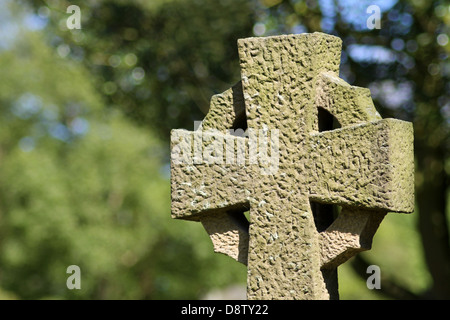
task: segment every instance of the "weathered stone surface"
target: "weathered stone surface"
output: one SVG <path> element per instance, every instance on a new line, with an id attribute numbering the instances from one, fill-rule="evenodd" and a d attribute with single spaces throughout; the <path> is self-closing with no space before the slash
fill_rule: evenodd
<path id="1" fill-rule="evenodd" d="M 210 106 L 210 110 L 202 122 L 202 130 L 218 130 L 226 134 L 228 130 L 234 128 L 242 128 L 246 123 L 245 107 L 242 90 L 242 83 L 239 82 L 231 88 L 221 94 L 214 95 L 211 99 Z"/>
<path id="2" fill-rule="evenodd" d="M 411 123 L 390 119 L 382 119 L 375 109 L 368 89 L 351 86 L 338 77 L 341 43 L 339 38 L 319 33 L 242 39 L 238 43 L 242 80 L 225 92 L 212 98 L 210 110 L 198 131 L 172 130 L 172 143 L 171 183 L 172 191 L 172 217 L 202 222 L 213 241 L 214 249 L 248 265 L 247 298 L 252 299 L 328 299 L 337 297 L 336 267 L 358 252 L 370 249 L 373 235 L 387 212 L 412 212 L 414 208 L 413 157 L 413 132 Z M 259 152 L 265 151 L 261 137 L 266 137 L 266 145 L 277 146 L 268 152 L 276 162 L 275 167 L 261 157 L 255 160 L 254 147 Z M 328 205 L 342 205 L 342 211 L 334 221 Z M 246 128 L 248 137 L 229 134 L 227 129 Z M 242 213 L 250 210 L 250 224 Z M 338 128 L 333 129 L 333 115 Z M 260 139 L 255 145 L 255 131 Z"/>

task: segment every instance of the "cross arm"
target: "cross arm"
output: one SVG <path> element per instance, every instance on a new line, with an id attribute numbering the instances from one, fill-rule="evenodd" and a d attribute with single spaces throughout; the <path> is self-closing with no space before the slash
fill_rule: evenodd
<path id="1" fill-rule="evenodd" d="M 242 213 L 249 209 L 249 199 L 253 167 L 248 165 L 247 138 L 223 134 L 215 130 L 190 132 L 185 130 L 173 130 L 171 136 L 171 176 L 172 218 L 199 221 L 203 224 L 212 241 L 215 252 L 223 253 L 244 264 L 247 264 L 247 256 L 249 239 L 248 232 L 248 222 Z"/>
<path id="2" fill-rule="evenodd" d="M 310 165 L 315 168 L 309 191 L 311 199 L 320 202 L 338 204 L 361 208 L 410 213 L 414 210 L 414 168 L 413 145 L 413 129 L 411 123 L 393 119 L 384 119 L 363 124 L 310 135 L 309 145 L 311 152 Z"/>
<path id="3" fill-rule="evenodd" d="M 251 166 L 246 165 L 245 161 L 239 162 L 236 158 L 230 159 L 232 153 L 226 148 L 230 146 L 236 148 L 244 146 L 247 138 L 222 134 L 217 132 L 211 133 L 199 131 L 192 132 L 184 130 L 173 130 L 171 136 L 171 177 L 172 217 L 181 219 L 194 220 L 200 220 L 200 216 L 214 211 L 247 210 L 246 206 L 248 202 L 249 190 L 251 183 Z M 245 150 L 241 150 L 245 160 Z"/>

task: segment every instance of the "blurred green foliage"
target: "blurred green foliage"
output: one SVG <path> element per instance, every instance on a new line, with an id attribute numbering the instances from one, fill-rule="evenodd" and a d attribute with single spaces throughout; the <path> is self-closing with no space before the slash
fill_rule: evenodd
<path id="1" fill-rule="evenodd" d="M 181 127 L 192 128 L 194 120 L 201 120 L 207 112 L 211 95 L 225 90 L 230 84 L 239 81 L 239 63 L 236 40 L 252 33 L 253 21 L 250 2 L 242 0 L 227 0 L 173 1 L 78 1 L 82 14 L 82 29 L 68 31 L 66 25 L 67 14 L 59 14 L 42 6 L 42 2 L 38 1 L 37 6 L 53 28 L 46 29 L 47 40 L 57 49 L 72 58 L 82 60 L 93 76 L 97 76 L 96 89 L 103 93 L 108 106 L 115 106 L 137 123 L 151 128 L 154 133 L 166 140 L 171 129 Z M 55 1 L 60 9 L 68 6 L 68 1 Z"/>
<path id="2" fill-rule="evenodd" d="M 35 0 L 9 1 L 0 5 L 0 104 L 0 298 L 37 299 L 198 299 L 212 289 L 236 283 L 245 284 L 246 268 L 227 257 L 213 253 L 212 246 L 201 224 L 171 220 L 170 215 L 170 190 L 168 172 L 169 131 L 174 128 L 193 129 L 193 120 L 201 120 L 208 109 L 211 95 L 225 90 L 240 79 L 236 40 L 243 37 L 321 31 L 337 35 L 343 39 L 341 77 L 352 84 L 370 88 L 376 105 L 383 117 L 394 117 L 415 122 L 417 210 L 412 216 L 388 214 L 375 237 L 373 249 L 339 268 L 341 299 L 450 298 L 450 249 L 448 233 L 449 129 L 449 42 L 450 8 L 446 1 L 399 0 L 374 1 L 336 0 L 99 0 L 95 1 Z M 368 263 L 380 265 L 382 272 L 382 290 L 367 290 L 365 268 Z M 81 7 L 82 30 L 67 30 L 65 10 L 71 3 Z M 368 30 L 365 25 L 368 15 L 365 11 L 370 4 L 378 4 L 382 10 L 381 30 Z M 68 290 L 66 268 L 73 264 L 81 267 L 82 290 Z"/>
<path id="3" fill-rule="evenodd" d="M 201 227 L 193 224 L 189 227 L 170 218 L 170 192 L 166 168 L 162 160 L 167 147 L 151 133 L 133 124 L 117 110 L 107 108 L 102 97 L 97 91 L 88 71 L 79 61 L 62 58 L 46 44 L 41 33 L 20 29 L 18 39 L 6 50 L 0 52 L 0 66 L 7 78 L 0 82 L 0 164 L 0 281 L 3 297 L 25 298 L 135 299 L 194 298 L 206 293 L 207 288 L 245 279 L 245 269 L 220 256 L 204 254 L 213 250 L 208 237 Z M 66 286 L 66 268 L 73 263 L 81 268 L 81 290 L 68 290 Z"/>

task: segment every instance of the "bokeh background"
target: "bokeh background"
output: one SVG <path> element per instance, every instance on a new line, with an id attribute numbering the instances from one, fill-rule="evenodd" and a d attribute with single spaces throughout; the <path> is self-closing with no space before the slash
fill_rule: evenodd
<path id="1" fill-rule="evenodd" d="M 376 106 L 383 117 L 392 117 L 414 122 L 416 167 L 416 211 L 410 215 L 388 214 L 375 236 L 372 250 L 359 255 L 339 268 L 340 299 L 450 299 L 449 184 L 450 67 L 449 56 L 450 5 L 448 1 L 412 0 L 306 0 L 96 0 L 76 1 L 54 0 L 1 0 L 0 8 L 0 299 L 203 299 L 217 290 L 245 287 L 246 268 L 225 256 L 213 253 L 212 245 L 201 224 L 170 219 L 169 133 L 172 128 L 193 129 L 194 121 L 204 118 L 212 95 L 224 91 L 240 79 L 236 40 L 245 37 L 321 31 L 342 37 L 343 47 L 340 76 L 350 84 L 370 88 Z M 381 290 L 368 290 L 366 269 L 371 263 L 381 267 Z M 81 8 L 81 30 L 68 30 L 66 9 L 73 3 Z M 81 290 L 68 290 L 66 267 L 77 264 L 81 270 Z M 382 16 L 380 29 L 368 29 L 366 22 L 370 15 L 366 10 L 371 5 L 379 6 Z"/>

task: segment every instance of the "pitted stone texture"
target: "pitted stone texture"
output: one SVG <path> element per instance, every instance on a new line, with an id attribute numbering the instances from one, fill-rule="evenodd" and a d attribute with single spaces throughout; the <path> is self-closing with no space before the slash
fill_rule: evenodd
<path id="1" fill-rule="evenodd" d="M 324 231 L 320 233 L 321 255 L 321 263 L 323 268 L 331 269 L 338 266 L 350 258 L 357 253 L 371 248 L 372 239 L 379 225 L 383 219 L 386 213 L 381 211 L 373 211 L 344 208 L 332 225 Z"/>
<path id="2" fill-rule="evenodd" d="M 310 197 L 316 201 L 397 212 L 413 212 L 413 203 L 409 200 L 413 194 L 412 173 L 414 168 L 412 147 L 412 126 L 408 123 L 399 120 L 389 119 L 381 120 L 349 127 L 311 135 L 309 142 L 309 147 L 304 147 L 310 151 L 312 166 L 310 176 L 309 191 Z"/>
<path id="3" fill-rule="evenodd" d="M 211 99 L 210 106 L 210 110 L 202 122 L 202 129 L 203 131 L 215 129 L 227 134 L 228 129 L 241 128 L 245 124 L 246 126 L 246 119 L 244 102 L 241 82 L 239 82 L 231 88 L 221 94 L 214 95 Z"/>
<path id="4" fill-rule="evenodd" d="M 371 98 L 369 89 L 352 86 L 348 84 L 343 80 L 331 73 L 323 73 L 319 76 L 316 92 L 316 106 L 324 108 L 334 116 L 342 127 L 373 121 L 381 119 L 381 117 L 375 108 Z"/>
<path id="5" fill-rule="evenodd" d="M 247 264 L 248 246 L 249 241 L 248 236 L 248 222 L 244 216 L 240 215 L 240 211 L 234 212 L 226 211 L 212 215 L 207 215 L 201 219 L 203 225 L 210 236 L 212 241 L 214 244 L 214 251 L 218 253 L 222 253 L 227 255 L 241 263 Z"/>
<path id="6" fill-rule="evenodd" d="M 335 282 L 336 267 L 360 251 L 370 249 L 373 235 L 387 211 L 412 212 L 414 206 L 413 173 L 412 124 L 397 120 L 382 119 L 376 111 L 367 89 L 351 86 L 338 77 L 341 43 L 339 38 L 319 33 L 309 34 L 241 39 L 238 43 L 242 80 L 229 90 L 212 98 L 210 110 L 199 131 L 173 130 L 172 137 L 171 185 L 172 189 L 172 217 L 201 221 L 213 241 L 214 249 L 248 265 L 247 295 L 248 299 L 328 299 L 337 297 Z M 250 138 L 231 136 L 226 129 L 248 128 L 254 130 L 279 130 L 279 169 L 271 174 L 261 174 L 260 164 L 249 161 Z M 319 231 L 315 223 L 322 213 L 313 212 L 311 202 L 341 205 L 343 209 L 337 219 Z M 244 163 L 228 163 L 225 158 L 225 145 L 216 141 L 226 141 L 240 147 L 245 159 Z M 319 132 L 319 109 L 327 110 L 340 125 L 340 129 Z M 205 163 L 196 157 L 199 148 L 212 154 L 217 163 Z M 179 150 L 182 145 L 189 146 L 193 159 L 179 162 Z M 241 213 L 249 209 L 250 213 L 250 226 Z"/>

